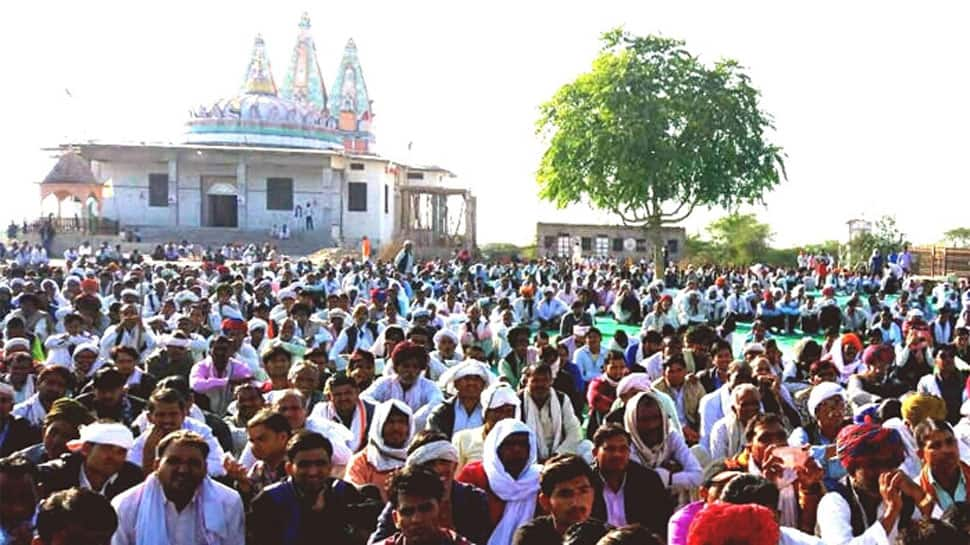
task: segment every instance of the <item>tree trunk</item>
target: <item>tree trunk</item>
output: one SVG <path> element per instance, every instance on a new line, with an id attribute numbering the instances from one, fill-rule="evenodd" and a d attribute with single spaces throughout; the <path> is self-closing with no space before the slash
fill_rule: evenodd
<path id="1" fill-rule="evenodd" d="M 663 252 L 662 225 L 658 218 L 649 220 L 647 227 L 647 233 L 648 239 L 651 243 L 654 263 L 654 280 L 663 280 L 665 273 L 665 266 Z"/>

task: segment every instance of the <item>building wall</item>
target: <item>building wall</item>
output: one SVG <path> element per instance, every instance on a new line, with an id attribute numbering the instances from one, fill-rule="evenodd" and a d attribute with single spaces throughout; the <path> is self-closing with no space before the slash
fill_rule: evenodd
<path id="1" fill-rule="evenodd" d="M 114 196 L 105 199 L 102 214 L 105 217 L 119 220 L 122 225 L 146 225 L 161 226 L 170 224 L 170 215 L 168 207 L 149 207 L 149 173 L 162 174 L 168 172 L 168 165 L 166 161 L 150 162 L 112 162 L 100 163 L 103 179 L 112 181 Z"/>
<path id="2" fill-rule="evenodd" d="M 348 159 L 344 170 L 345 182 L 342 190 L 343 222 L 344 228 L 343 235 L 345 242 L 354 242 L 366 234 L 377 246 L 390 240 L 393 230 L 394 196 L 393 177 L 385 171 L 386 161 L 374 161 L 363 159 Z M 366 183 L 366 211 L 350 211 L 349 183 Z M 388 194 L 391 200 L 387 215 L 384 211 L 384 184 L 388 184 Z M 364 170 L 352 170 L 352 164 L 364 164 Z"/>
<path id="3" fill-rule="evenodd" d="M 248 229 L 270 229 L 274 224 L 289 223 L 291 228 L 295 227 L 294 210 L 268 210 L 266 206 L 267 200 L 267 178 L 293 178 L 293 206 L 300 205 L 302 209 L 310 202 L 313 212 L 315 228 L 321 229 L 330 222 L 324 217 L 325 196 L 323 179 L 328 169 L 308 167 L 288 167 L 276 165 L 247 163 L 246 172 L 248 186 L 247 190 L 246 207 L 248 215 Z"/>
<path id="4" fill-rule="evenodd" d="M 544 256 L 571 255 L 573 246 L 578 239 L 583 248 L 583 256 L 602 255 L 617 258 L 652 259 L 652 244 L 642 228 L 610 225 L 579 225 L 544 223 L 537 223 L 537 255 Z M 662 237 L 668 248 L 668 257 L 675 261 L 683 257 L 686 240 L 686 230 L 679 227 L 663 228 Z M 607 242 L 605 252 L 600 251 L 603 246 L 596 244 L 601 237 L 605 237 Z M 628 246 L 627 239 L 632 239 L 634 243 L 632 251 Z M 568 238 L 568 246 L 563 242 Z"/>

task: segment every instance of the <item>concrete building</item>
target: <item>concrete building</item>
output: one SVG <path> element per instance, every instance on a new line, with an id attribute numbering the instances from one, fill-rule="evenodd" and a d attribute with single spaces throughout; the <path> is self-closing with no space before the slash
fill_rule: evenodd
<path id="1" fill-rule="evenodd" d="M 652 259 L 652 244 L 642 228 L 617 225 L 606 225 L 543 223 L 537 224 L 537 255 L 548 257 L 572 257 L 574 247 L 578 244 L 584 256 L 610 257 L 619 259 L 630 258 L 637 260 L 642 258 Z M 662 232 L 668 259 L 675 262 L 684 256 L 686 238 L 686 230 L 681 227 L 666 227 Z"/>
<path id="2" fill-rule="evenodd" d="M 348 40 L 329 97 L 318 62 L 308 16 L 304 14 L 283 88 L 277 89 L 262 37 L 256 38 L 240 93 L 191 111 L 183 143 L 148 143 L 102 142 L 71 143 L 55 148 L 63 154 L 52 172 L 89 170 L 73 176 L 85 186 L 73 189 L 63 176 L 49 176 L 40 185 L 45 210 L 59 210 L 63 199 L 80 202 L 85 226 L 92 215 L 124 228 L 137 228 L 141 233 L 174 232 L 181 238 L 210 229 L 229 229 L 243 240 L 266 239 L 273 227 L 284 224 L 319 247 L 356 244 L 365 235 L 379 247 L 408 236 L 428 234 L 415 242 L 440 243 L 445 236 L 452 246 L 475 246 L 474 198 L 468 190 L 448 186 L 455 175 L 443 167 L 411 165 L 378 155 L 374 150 L 373 111 L 354 40 Z M 435 219 L 425 223 L 421 201 Z M 312 217 L 313 230 L 307 230 L 307 216 Z M 448 202 L 447 195 L 459 197 Z"/>

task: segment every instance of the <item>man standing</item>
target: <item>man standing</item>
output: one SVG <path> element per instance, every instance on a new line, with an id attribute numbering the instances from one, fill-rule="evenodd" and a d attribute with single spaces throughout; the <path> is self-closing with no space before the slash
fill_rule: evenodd
<path id="1" fill-rule="evenodd" d="M 285 469 L 288 476 L 283 481 L 266 488 L 253 499 L 247 516 L 248 532 L 251 543 L 268 544 L 297 545 L 326 540 L 327 544 L 350 545 L 355 543 L 350 522 L 350 505 L 358 503 L 362 498 L 352 484 L 330 477 L 333 448 L 329 440 L 317 433 L 301 431 L 293 435 L 287 444 Z"/>
<path id="2" fill-rule="evenodd" d="M 608 424 L 599 428 L 594 434 L 595 480 L 597 491 L 593 504 L 592 517 L 603 520 L 616 527 L 621 527 L 631 524 L 638 524 L 659 535 L 665 534 L 668 521 L 673 511 L 673 503 L 657 473 L 630 460 L 631 439 L 628 433 L 618 424 Z M 650 505 L 651 509 L 644 509 L 644 505 Z"/>
<path id="3" fill-rule="evenodd" d="M 394 258 L 394 266 L 396 271 L 402 274 L 406 274 L 412 272 L 415 265 L 415 258 L 413 252 L 413 244 L 410 240 L 404 241 L 404 243 L 402 248 Z"/>
<path id="4" fill-rule="evenodd" d="M 72 452 L 61 457 L 38 466 L 39 485 L 43 495 L 74 487 L 91 490 L 102 495 L 109 500 L 124 491 L 142 482 L 144 476 L 140 467 L 126 460 L 127 451 L 133 446 L 134 439 L 129 429 L 120 423 L 96 422 L 82 428 L 79 439 L 68 442 L 68 447 Z"/>
<path id="5" fill-rule="evenodd" d="M 244 515 L 242 501 L 236 491 L 207 477 L 206 473 L 209 445 L 203 437 L 191 431 L 180 430 L 166 435 L 158 444 L 156 452 L 157 458 L 154 471 L 148 475 L 144 483 L 128 490 L 113 499 L 112 504 L 118 514 L 119 526 L 112 540 L 112 545 L 149 545 L 201 543 L 212 545 L 241 545 L 245 542 Z"/>

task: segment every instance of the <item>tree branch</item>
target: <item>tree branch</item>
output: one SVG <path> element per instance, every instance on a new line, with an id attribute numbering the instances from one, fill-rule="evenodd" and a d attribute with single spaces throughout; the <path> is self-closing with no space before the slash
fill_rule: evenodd
<path id="1" fill-rule="evenodd" d="M 690 205 L 688 209 L 684 214 L 679 217 L 675 218 L 670 218 L 675 214 L 661 214 L 661 223 L 674 224 L 678 223 L 684 220 L 691 215 L 692 212 L 698 203 L 695 199 Z"/>

